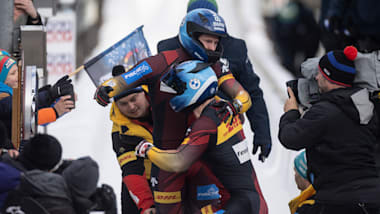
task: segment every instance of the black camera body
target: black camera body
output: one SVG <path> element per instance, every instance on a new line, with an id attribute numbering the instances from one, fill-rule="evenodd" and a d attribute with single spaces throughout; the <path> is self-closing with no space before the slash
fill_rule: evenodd
<path id="1" fill-rule="evenodd" d="M 307 79 L 309 78 L 297 78 L 299 79 L 291 80 L 286 82 L 286 86 L 291 88 L 294 94 L 298 104 L 305 109 L 311 107 L 312 103 L 316 102 L 320 98 L 320 94 L 318 85 L 317 81 L 313 78 Z"/>
<path id="2" fill-rule="evenodd" d="M 299 97 L 298 94 L 298 79 L 294 79 L 296 80 L 291 80 L 286 82 L 286 86 L 290 88 L 291 88 L 291 89 L 293 92 L 298 103 L 300 103 Z M 288 92 L 288 97 L 290 97 L 289 93 Z"/>

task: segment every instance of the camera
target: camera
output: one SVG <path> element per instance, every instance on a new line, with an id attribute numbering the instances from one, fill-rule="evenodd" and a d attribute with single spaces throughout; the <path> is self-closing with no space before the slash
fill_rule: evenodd
<path id="1" fill-rule="evenodd" d="M 320 94 L 317 81 L 315 79 L 311 78 L 312 79 L 304 78 L 297 78 L 299 79 L 291 80 L 286 82 L 286 86 L 291 88 L 294 94 L 298 104 L 305 108 L 307 108 L 311 107 L 311 104 L 316 101 L 320 99 Z"/>
<path id="2" fill-rule="evenodd" d="M 291 80 L 286 82 L 286 87 L 290 87 L 293 92 L 298 103 L 300 103 L 300 101 L 298 95 L 298 79 L 294 79 L 296 80 Z M 290 97 L 289 93 L 288 96 L 289 97 Z"/>

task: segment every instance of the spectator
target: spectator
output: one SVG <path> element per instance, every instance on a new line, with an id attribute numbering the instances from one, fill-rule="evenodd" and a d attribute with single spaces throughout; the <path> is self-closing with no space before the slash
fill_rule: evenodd
<path id="1" fill-rule="evenodd" d="M 300 63 L 309 58 L 314 57 L 318 49 L 320 37 L 319 34 L 319 27 L 315 19 L 312 11 L 308 8 L 299 0 L 292 0 L 287 3 L 275 16 L 270 24 L 272 28 L 274 46 L 283 66 L 297 78 L 302 77 L 300 70 Z"/>
<path id="2" fill-rule="evenodd" d="M 355 0 L 348 1 L 344 0 L 322 0 L 322 5 L 320 19 L 320 25 L 322 29 L 322 43 L 327 51 L 338 49 L 342 49 L 348 45 L 353 45 L 357 47 L 359 51 L 368 53 L 380 49 L 380 15 L 378 12 L 380 9 L 380 2 L 376 0 L 369 0 L 365 1 Z"/>
<path id="3" fill-rule="evenodd" d="M 14 148 L 12 143 L 9 137 L 8 136 L 8 131 L 3 122 L 1 120 L 0 123 L 0 155 L 5 152 L 8 152 L 12 158 L 18 156 L 19 152 L 16 150 L 12 148 Z"/>
<path id="4" fill-rule="evenodd" d="M 97 188 L 97 186 L 99 175 L 98 164 L 94 160 L 89 157 L 84 157 L 74 160 L 63 170 L 62 175 L 70 190 L 71 196 L 76 214 L 89 214 L 90 211 L 105 211 L 106 214 L 116 214 L 116 198 L 115 194 L 112 189 L 109 185 L 103 184 L 102 187 Z"/>
<path id="5" fill-rule="evenodd" d="M 378 198 L 380 191 L 380 182 L 375 164 L 375 151 L 376 137 L 379 125 L 374 109 L 373 103 L 369 100 L 369 95 L 367 89 L 352 86 L 356 73 L 354 62 L 357 54 L 356 47 L 347 47 L 342 51 L 330 51 L 319 60 L 319 72 L 316 78 L 321 95 L 320 100 L 314 103 L 308 111 L 301 117 L 296 99 L 292 90 L 288 88 L 289 97 L 284 106 L 284 113 L 280 120 L 279 140 L 286 148 L 294 150 L 306 149 L 307 164 L 310 178 L 316 191 L 315 203 L 311 208 L 310 213 L 321 213 L 325 214 L 334 213 L 380 213 L 380 202 Z"/>
<path id="6" fill-rule="evenodd" d="M 14 22 L 17 26 L 24 25 L 42 25 L 42 21 L 40 16 L 35 7 L 34 8 L 33 0 L 14 0 L 14 13 L 13 11 L 14 16 L 13 18 Z"/>
<path id="7" fill-rule="evenodd" d="M 74 91 L 73 86 L 67 76 L 64 76 L 52 86 L 48 85 L 40 88 L 37 98 L 37 102 L 38 116 L 37 121 L 39 125 L 45 125 L 54 121 L 64 114 L 71 111 L 75 107 L 72 96 L 74 96 Z M 13 88 L 18 88 L 18 67 L 15 60 L 8 55 L 0 55 L 0 104 L 1 108 L 0 113 L 0 118 L 4 123 L 7 128 L 7 136 L 10 137 L 11 133 L 12 102 Z"/>
<path id="8" fill-rule="evenodd" d="M 8 175 L 15 175 L 16 170 L 18 174 L 31 170 L 36 169 L 47 171 L 51 170 L 60 162 L 62 153 L 62 148 L 60 144 L 57 139 L 52 136 L 44 134 L 38 134 L 25 143 L 24 147 L 19 156 L 14 158 L 10 157 L 10 155 L 6 153 L 1 155 L 0 158 L 1 163 L 8 165 L 2 169 L 8 170 L 13 173 Z M 3 184 L 9 184 L 7 191 L 4 191 L 0 193 L 3 199 L 0 203 L 0 209 L 2 206 L 6 197 L 7 199 L 8 192 L 16 188 L 20 182 L 20 177 L 17 177 L 17 179 L 13 178 L 11 183 L 7 183 L 7 181 L 1 182 Z M 8 178 L 4 175 L 8 174 L 6 170 L 4 170 L 0 178 Z"/>
<path id="9" fill-rule="evenodd" d="M 96 162 L 89 157 L 85 157 L 69 161 L 65 159 L 64 163 L 61 159 L 62 149 L 60 143 L 53 136 L 42 134 L 38 134 L 32 138 L 25 145 L 19 157 L 15 159 L 11 158 L 7 155 L 1 155 L 0 170 L 2 182 L 7 188 L 0 187 L 2 191 L 0 196 L 1 200 L 0 208 L 4 210 L 10 207 L 20 206 L 23 211 L 28 211 L 35 213 L 44 213 L 69 214 L 86 214 L 90 211 L 106 211 L 106 214 L 116 214 L 116 204 L 115 195 L 111 186 L 104 184 L 97 189 L 98 173 L 98 166 Z M 32 212 L 32 206 L 38 208 L 38 212 Z M 55 169 L 58 173 L 52 173 Z"/>
<path id="10" fill-rule="evenodd" d="M 247 48 L 244 40 L 239 39 L 227 34 L 226 37 L 221 38 L 220 44 L 223 48 L 223 52 L 221 58 L 223 61 L 227 62 L 231 71 L 235 78 L 243 87 L 248 93 L 254 105 L 246 112 L 251 128 L 254 133 L 253 144 L 253 154 L 255 154 L 260 147 L 261 152 L 260 152 L 259 158 L 262 162 L 269 156 L 271 149 L 271 138 L 268 114 L 262 91 L 259 85 L 260 79 L 257 74 L 253 70 L 252 65 L 247 55 Z M 218 11 L 218 6 L 215 0 L 189 0 L 187 8 L 187 12 L 200 8 L 204 8 L 209 9 L 217 13 Z M 161 41 L 157 45 L 158 52 L 170 50 L 174 50 L 180 47 L 179 36 L 177 36 Z M 225 99 L 229 99 L 223 92 L 219 91 L 217 95 Z"/>
<path id="11" fill-rule="evenodd" d="M 11 52 L 13 56 L 18 57 L 16 58 L 21 57 L 21 43 L 20 45 L 21 37 L 21 31 L 20 26 L 25 25 L 43 25 L 43 23 L 40 14 L 39 14 L 34 6 L 33 0 L 13 0 L 14 1 L 13 14 L 13 18 L 14 22 L 13 27 L 13 37 L 12 52 Z"/>
<path id="12" fill-rule="evenodd" d="M 314 197 L 315 193 L 315 191 L 308 179 L 307 174 L 307 164 L 305 151 L 304 151 L 299 154 L 298 154 L 294 160 L 295 181 L 298 189 L 301 191 L 301 194 L 289 202 L 289 206 L 291 213 L 292 214 L 308 214 L 309 212 L 310 207 L 315 203 Z"/>
<path id="13" fill-rule="evenodd" d="M 244 213 L 261 214 L 268 213 L 267 206 L 262 194 L 257 180 L 255 171 L 251 162 L 247 143 L 244 136 L 242 123 L 239 116 L 235 114 L 231 121 L 219 112 L 225 104 L 225 101 L 214 101 L 213 98 L 216 93 L 217 83 L 217 79 L 214 72 L 209 66 L 205 66 L 199 61 L 187 61 L 175 67 L 169 78 L 165 79 L 164 83 L 169 86 L 175 91 L 177 95 L 171 99 L 171 107 L 180 111 L 192 111 L 195 117 L 193 122 L 188 129 L 186 136 L 179 147 L 174 149 L 161 149 L 146 141 L 142 141 L 136 148 L 136 155 L 140 157 L 148 157 L 152 162 L 163 170 L 169 172 L 173 172 L 178 177 L 199 159 L 203 159 L 212 171 L 230 193 L 231 197 L 223 208 L 226 213 Z M 201 209 L 202 213 L 212 213 L 216 210 L 209 206 Z M 182 181 L 178 178 L 177 182 L 183 185 Z M 193 82 L 197 84 L 192 87 Z"/>

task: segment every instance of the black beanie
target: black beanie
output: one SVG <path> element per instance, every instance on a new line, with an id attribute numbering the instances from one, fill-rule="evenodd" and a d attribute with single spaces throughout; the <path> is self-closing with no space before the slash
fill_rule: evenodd
<path id="1" fill-rule="evenodd" d="M 62 153 L 62 149 L 61 145 L 56 138 L 50 135 L 44 134 L 38 134 L 33 137 L 27 142 L 25 144 L 20 154 L 19 159 L 26 168 L 27 170 L 38 169 L 47 171 L 52 169 L 58 164 L 61 159 Z"/>
<path id="2" fill-rule="evenodd" d="M 80 196 L 88 198 L 96 191 L 98 181 L 99 177 L 99 167 L 97 163 L 89 156 L 85 156 L 73 161 L 63 172 L 62 174 L 64 178 L 70 189 L 75 196 L 76 197 Z"/>
<path id="3" fill-rule="evenodd" d="M 356 71 L 354 63 L 354 59 L 356 58 L 357 54 L 357 49 L 352 46 L 348 46 L 342 51 L 331 51 L 324 55 L 319 62 L 319 69 L 322 75 L 330 82 L 335 84 L 340 85 L 347 87 L 351 87 L 355 77 Z"/>

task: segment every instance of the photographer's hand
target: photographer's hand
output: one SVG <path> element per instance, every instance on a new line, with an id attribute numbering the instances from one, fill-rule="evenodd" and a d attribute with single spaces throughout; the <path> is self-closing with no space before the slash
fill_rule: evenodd
<path id="1" fill-rule="evenodd" d="M 284 105 L 284 112 L 287 112 L 294 109 L 294 110 L 298 110 L 298 104 L 295 96 L 291 88 L 289 87 L 287 87 L 287 90 L 289 97 L 286 101 Z"/>

